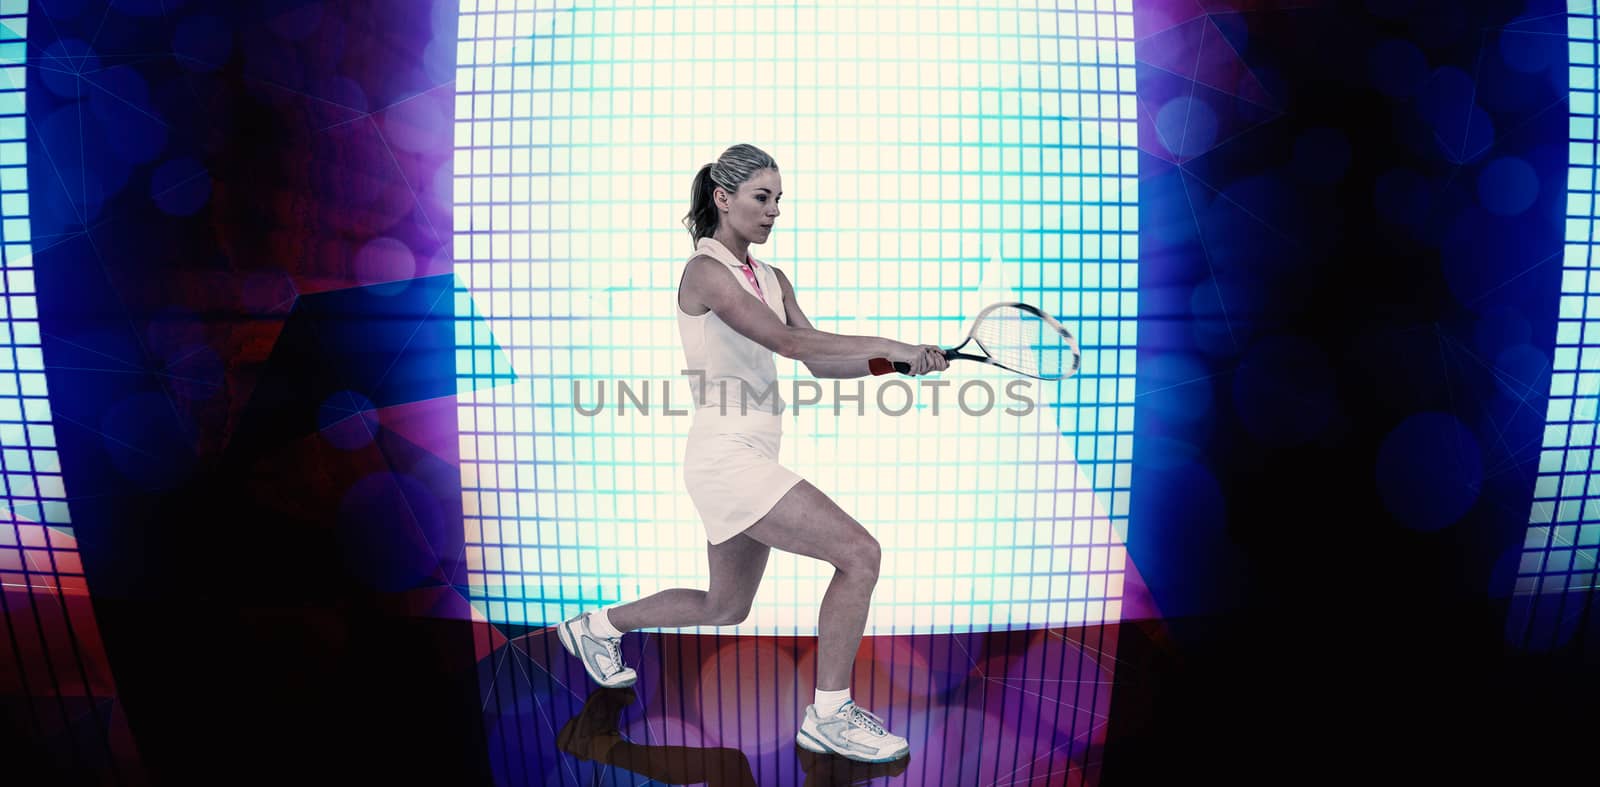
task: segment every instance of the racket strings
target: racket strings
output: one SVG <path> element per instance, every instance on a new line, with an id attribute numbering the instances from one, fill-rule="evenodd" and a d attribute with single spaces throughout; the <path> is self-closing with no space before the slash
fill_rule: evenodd
<path id="1" fill-rule="evenodd" d="M 1012 307 L 997 308 L 986 315 L 974 326 L 972 335 L 999 364 L 1014 371 L 1032 376 L 1057 377 L 1074 370 L 1073 351 L 1067 339 L 1035 313 Z"/>

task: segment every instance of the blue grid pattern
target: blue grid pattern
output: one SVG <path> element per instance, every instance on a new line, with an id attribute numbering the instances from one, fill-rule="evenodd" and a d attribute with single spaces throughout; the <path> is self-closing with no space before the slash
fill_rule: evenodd
<path id="1" fill-rule="evenodd" d="M 678 277 L 692 247 L 681 225 L 693 173 L 733 142 L 751 142 L 775 155 L 784 174 L 784 213 L 770 242 L 750 251 L 786 270 L 811 321 L 821 329 L 953 346 L 978 308 L 995 300 L 1025 300 L 1059 316 L 1082 342 L 1083 372 L 1064 383 L 1033 385 L 1030 415 L 966 415 L 952 405 L 962 384 L 981 380 L 997 391 L 1012 378 L 966 363 L 952 368 L 939 415 L 922 389 L 906 415 L 892 418 L 872 406 L 885 381 L 864 380 L 865 415 L 817 406 L 786 414 L 781 460 L 825 491 L 880 539 L 884 556 L 868 634 L 1112 623 L 1120 618 L 1132 457 L 1137 295 L 1137 139 L 1132 0 L 1013 5 L 819 2 L 760 8 L 691 3 L 538 4 L 519 0 L 461 0 L 457 82 L 454 243 L 458 315 L 481 315 L 488 332 L 459 331 L 459 426 L 471 603 L 491 622 L 545 625 L 585 609 L 676 587 L 706 587 L 705 533 L 683 487 L 680 467 L 690 418 L 664 414 L 690 402 L 673 308 Z M 818 561 L 775 552 L 743 633 L 812 635 L 818 602 L 833 570 Z M 485 388 L 476 379 L 494 356 L 489 334 L 504 348 L 518 382 Z M 651 402 L 649 414 L 615 408 L 619 380 Z M 577 413 L 574 399 L 591 408 L 603 390 L 608 409 L 592 418 Z M 780 359 L 780 377 L 806 378 L 800 364 Z M 896 410 L 905 397 L 891 388 L 883 397 Z"/>
<path id="2" fill-rule="evenodd" d="M 1600 402 L 1600 271 L 1596 271 L 1595 245 L 1600 244 L 1600 213 L 1596 201 L 1597 143 L 1597 32 L 1594 0 L 1571 0 L 1569 7 L 1570 98 L 1570 151 L 1565 253 L 1551 391 L 1530 523 L 1514 589 L 1518 596 L 1594 588 L 1596 580 L 1596 552 L 1600 545 L 1600 477 L 1589 474 L 1594 470 L 1596 405 Z"/>
<path id="3" fill-rule="evenodd" d="M 4 519 L 0 526 L 0 580 L 8 587 L 58 587 L 83 591 L 81 565 L 70 527 L 70 520 L 47 392 L 33 268 L 28 189 L 25 103 L 27 14 L 27 0 L 0 0 L 0 260 L 4 271 L 0 281 L 0 469 L 4 482 Z"/>

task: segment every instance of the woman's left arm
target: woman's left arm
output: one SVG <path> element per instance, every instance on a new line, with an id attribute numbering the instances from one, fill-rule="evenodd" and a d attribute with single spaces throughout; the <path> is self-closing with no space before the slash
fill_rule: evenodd
<path id="1" fill-rule="evenodd" d="M 809 372 L 816 378 L 831 379 L 846 379 L 863 377 L 871 374 L 867 360 L 850 361 L 810 362 L 805 364 Z M 780 269 L 772 267 L 780 282 L 788 326 L 814 328 L 797 302 L 794 289 L 787 277 Z"/>

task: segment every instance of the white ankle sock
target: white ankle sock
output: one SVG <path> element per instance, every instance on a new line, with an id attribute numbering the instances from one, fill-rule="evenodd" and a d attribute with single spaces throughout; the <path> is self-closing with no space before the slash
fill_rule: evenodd
<path id="1" fill-rule="evenodd" d="M 819 717 L 824 718 L 832 715 L 850 699 L 850 690 L 846 689 L 836 691 L 824 691 L 819 689 L 815 693 L 815 700 L 814 704 Z"/>
<path id="2" fill-rule="evenodd" d="M 589 614 L 589 626 L 594 633 L 606 638 L 620 638 L 623 633 L 617 630 L 611 623 L 607 615 L 607 609 L 602 609 Z"/>

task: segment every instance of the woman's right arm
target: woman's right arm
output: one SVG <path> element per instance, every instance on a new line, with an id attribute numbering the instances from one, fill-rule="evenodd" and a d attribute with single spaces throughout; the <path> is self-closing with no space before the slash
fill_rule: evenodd
<path id="1" fill-rule="evenodd" d="M 921 347 L 885 338 L 838 334 L 803 327 L 784 325 L 768 306 L 741 288 L 725 265 L 709 257 L 697 257 L 688 264 L 683 283 L 690 297 L 708 307 L 725 323 L 741 334 L 784 357 L 804 362 L 854 361 L 881 357 L 913 364 L 913 374 L 924 370 L 915 367 L 927 364 Z"/>

